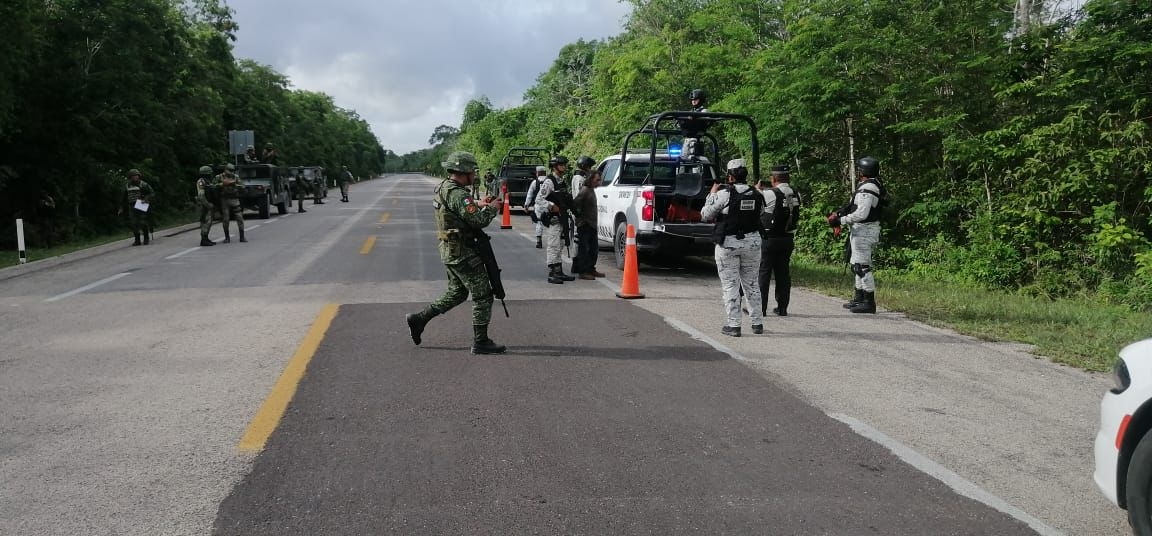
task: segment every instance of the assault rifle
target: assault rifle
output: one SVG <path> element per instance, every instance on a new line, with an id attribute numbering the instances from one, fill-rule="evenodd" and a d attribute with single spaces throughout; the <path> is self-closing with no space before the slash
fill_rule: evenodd
<path id="1" fill-rule="evenodd" d="M 483 262 L 485 267 L 493 294 L 495 298 L 500 300 L 507 318 L 511 318 L 505 302 L 506 293 L 500 275 L 501 270 L 499 266 L 490 242 L 491 240 L 490 236 L 478 229 L 472 230 L 476 234 L 475 243 L 475 248 L 478 255 Z"/>

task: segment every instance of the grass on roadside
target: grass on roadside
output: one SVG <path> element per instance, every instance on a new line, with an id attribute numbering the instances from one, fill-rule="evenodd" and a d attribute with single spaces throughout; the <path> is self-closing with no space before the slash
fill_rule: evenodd
<path id="1" fill-rule="evenodd" d="M 131 234 L 126 226 L 114 232 L 86 237 L 47 248 L 39 247 L 28 247 L 27 252 L 28 262 L 33 262 L 103 245 L 114 242 L 131 238 Z M 184 214 L 159 218 L 156 228 L 158 236 L 160 230 L 189 223 L 193 221 L 191 216 Z M 18 251 L 14 249 L 1 249 L 0 254 L 0 268 L 17 265 L 19 261 Z"/>
<path id="2" fill-rule="evenodd" d="M 977 288 L 952 282 L 930 280 L 881 270 L 877 275 L 877 303 L 882 308 L 902 312 L 913 319 L 987 340 L 1020 342 L 1034 345 L 1037 353 L 1058 362 L 1093 371 L 1109 371 L 1120 349 L 1133 342 L 1152 337 L 1152 315 L 1136 312 L 1123 307 L 1103 304 L 1082 298 L 1051 300 Z M 795 256 L 793 263 L 793 280 L 795 285 L 812 289 L 828 295 L 851 298 L 853 276 L 842 267 L 823 265 Z"/>

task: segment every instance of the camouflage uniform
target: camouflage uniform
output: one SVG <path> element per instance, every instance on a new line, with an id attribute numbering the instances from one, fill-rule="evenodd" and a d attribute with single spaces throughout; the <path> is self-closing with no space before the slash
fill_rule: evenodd
<path id="1" fill-rule="evenodd" d="M 212 187 L 212 169 L 208 166 L 202 166 L 199 171 L 199 175 L 196 182 L 197 200 L 197 205 L 199 209 L 199 214 L 201 238 L 201 246 L 211 246 L 216 244 L 208 238 L 210 231 L 214 206 L 208 198 L 209 191 Z"/>
<path id="2" fill-rule="evenodd" d="M 241 242 L 247 242 L 244 233 L 244 222 L 239 197 L 240 190 L 243 186 L 242 180 L 232 172 L 233 167 L 230 163 L 224 172 L 215 177 L 214 184 L 220 190 L 222 222 L 225 238 L 224 243 L 230 243 L 229 221 L 236 220 Z M 225 185 L 224 180 L 232 181 Z"/>
<path id="3" fill-rule="evenodd" d="M 129 225 L 135 239 L 133 245 L 141 245 L 141 235 L 143 235 L 143 245 L 149 244 L 150 239 L 149 214 L 134 207 L 137 200 L 143 200 L 147 202 L 153 195 L 154 191 L 148 183 L 142 180 L 132 181 L 131 176 L 140 177 L 140 171 L 133 169 L 128 172 L 129 179 L 125 186 L 125 209 L 127 213 Z"/>
<path id="4" fill-rule="evenodd" d="M 434 204 L 439 242 L 438 249 L 447 272 L 448 288 L 443 295 L 420 312 L 406 317 L 414 343 L 421 344 L 420 336 L 426 324 L 434 317 L 445 313 L 465 301 L 470 293 L 473 300 L 472 322 L 474 329 L 473 354 L 495 354 L 504 352 L 506 347 L 496 344 L 488 338 L 487 332 L 494 298 L 485 265 L 475 248 L 476 230 L 483 229 L 499 214 L 498 205 L 479 204 L 474 200 L 465 186 L 453 179 L 447 179 L 437 187 Z M 474 175 L 476 164 L 474 156 L 464 152 L 456 152 L 449 155 L 449 161 L 442 164 L 454 175 Z"/>
<path id="5" fill-rule="evenodd" d="M 342 198 L 341 199 L 342 202 L 348 202 L 349 200 L 348 196 L 349 190 L 349 186 L 353 179 L 352 175 L 348 169 L 345 166 L 342 171 L 337 176 L 337 182 L 339 186 Z"/>

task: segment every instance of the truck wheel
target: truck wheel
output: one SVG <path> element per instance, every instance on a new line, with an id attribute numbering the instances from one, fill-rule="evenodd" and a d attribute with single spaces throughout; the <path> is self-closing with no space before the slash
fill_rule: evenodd
<path id="1" fill-rule="evenodd" d="M 1128 472 L 1125 491 L 1129 518 L 1134 534 L 1143 536 L 1152 534 L 1152 432 L 1148 432 L 1142 438 L 1134 451 L 1128 467 Z"/>
<path id="2" fill-rule="evenodd" d="M 617 225 L 613 240 L 615 263 L 616 267 L 620 270 L 624 270 L 625 260 L 626 236 L 627 232 L 627 222 L 619 222 Z"/>
<path id="3" fill-rule="evenodd" d="M 258 212 L 260 218 L 265 219 L 269 218 L 270 206 L 270 200 L 267 195 L 259 199 L 257 208 Z"/>

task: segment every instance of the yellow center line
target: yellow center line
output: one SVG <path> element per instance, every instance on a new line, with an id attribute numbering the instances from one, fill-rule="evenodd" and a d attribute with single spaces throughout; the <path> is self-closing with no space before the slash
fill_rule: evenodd
<path id="1" fill-rule="evenodd" d="M 384 212 L 386 213 L 382 214 L 378 222 L 379 223 L 383 224 L 388 222 L 390 218 L 390 213 L 388 212 Z"/>
<path id="2" fill-rule="evenodd" d="M 238 446 L 240 452 L 257 453 L 263 449 L 272 432 L 276 429 L 296 391 L 300 380 L 337 313 L 339 308 L 338 304 L 328 304 L 320 312 L 296 352 L 286 366 L 281 375 L 250 423 Z"/>
<path id="3" fill-rule="evenodd" d="M 360 255 L 366 255 L 370 253 L 373 248 L 377 239 L 376 235 L 368 237 L 360 250 Z"/>

